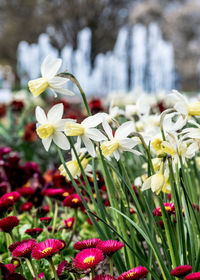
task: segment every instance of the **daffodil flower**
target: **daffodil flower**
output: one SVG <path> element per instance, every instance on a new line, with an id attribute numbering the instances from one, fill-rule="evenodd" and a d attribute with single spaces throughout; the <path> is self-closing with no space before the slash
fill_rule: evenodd
<path id="1" fill-rule="evenodd" d="M 74 93 L 64 88 L 64 86 L 69 80 L 69 79 L 62 77 L 56 76 L 57 72 L 59 69 L 62 63 L 62 59 L 53 59 L 49 56 L 47 56 L 44 60 L 41 66 L 41 71 L 42 77 L 34 80 L 29 81 L 28 84 L 30 90 L 32 94 L 36 97 L 40 95 L 42 93 L 48 88 L 52 91 L 55 97 L 57 97 L 56 91 L 58 93 L 60 93 L 70 95 L 74 95 Z"/>
<path id="2" fill-rule="evenodd" d="M 78 141 L 81 139 L 86 147 L 89 154 L 93 157 L 96 155 L 93 142 L 91 140 L 99 142 L 105 140 L 107 140 L 106 136 L 96 128 L 95 127 L 99 125 L 102 121 L 103 119 L 104 113 L 99 113 L 92 116 L 90 116 L 85 119 L 79 125 L 78 123 L 70 122 L 66 123 L 65 129 L 64 131 L 67 136 L 78 136 Z"/>
<path id="3" fill-rule="evenodd" d="M 46 115 L 44 111 L 41 107 L 37 106 L 36 108 L 36 112 L 37 128 L 36 130 L 38 135 L 42 140 L 42 142 L 46 150 L 47 151 L 48 151 L 52 141 L 59 147 L 64 150 L 68 150 L 70 147 L 69 143 L 66 137 L 63 132 L 66 122 L 68 121 L 72 122 L 74 120 L 68 119 L 62 119 L 64 108 L 63 104 L 61 103 L 54 105 L 49 111 L 47 115 Z"/>
<path id="4" fill-rule="evenodd" d="M 108 135 L 109 141 L 106 141 L 101 144 L 101 149 L 104 156 L 109 157 L 113 155 L 117 161 L 118 161 L 120 157 L 120 153 L 124 151 L 128 151 L 139 155 L 141 154 L 137 151 L 132 149 L 139 143 L 139 141 L 128 137 L 133 131 L 133 122 L 131 121 L 126 122 L 119 127 L 116 131 L 114 137 L 112 131 L 112 130 L 107 121 L 104 119 L 102 123 L 104 129 L 107 135 Z"/>

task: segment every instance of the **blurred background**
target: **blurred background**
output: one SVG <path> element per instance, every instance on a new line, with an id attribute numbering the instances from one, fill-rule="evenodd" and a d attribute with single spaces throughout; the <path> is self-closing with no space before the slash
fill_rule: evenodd
<path id="1" fill-rule="evenodd" d="M 7 99 L 12 88 L 26 87 L 28 80 L 40 77 L 40 66 L 45 56 L 49 54 L 55 57 L 61 57 L 63 61 L 62 70 L 67 70 L 73 73 L 79 80 L 88 95 L 93 96 L 103 96 L 111 92 L 125 92 L 141 90 L 149 93 L 163 91 L 168 92 L 174 88 L 187 92 L 198 92 L 200 87 L 200 0 L 91 0 L 0 0 L 0 100 Z"/>

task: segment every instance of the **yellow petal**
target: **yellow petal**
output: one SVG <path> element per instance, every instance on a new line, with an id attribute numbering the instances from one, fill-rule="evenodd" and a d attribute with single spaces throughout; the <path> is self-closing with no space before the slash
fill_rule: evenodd
<path id="1" fill-rule="evenodd" d="M 47 79 L 43 78 L 37 78 L 39 79 L 32 80 L 28 82 L 28 85 L 30 90 L 32 94 L 36 97 L 38 96 L 46 90 L 49 85 Z"/>

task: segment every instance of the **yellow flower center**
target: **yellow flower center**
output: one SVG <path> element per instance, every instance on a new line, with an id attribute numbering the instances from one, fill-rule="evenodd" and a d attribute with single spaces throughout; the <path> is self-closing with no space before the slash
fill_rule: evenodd
<path id="1" fill-rule="evenodd" d="M 111 139 L 113 140 L 107 141 L 102 144 L 101 145 L 102 152 L 104 156 L 109 156 L 115 151 L 119 148 L 119 143 L 115 138 Z"/>
<path id="2" fill-rule="evenodd" d="M 128 278 L 133 276 L 137 273 L 135 272 L 131 272 L 125 276 L 127 277 L 125 278 Z"/>
<path id="3" fill-rule="evenodd" d="M 13 264 L 14 266 L 18 266 L 19 265 L 19 261 L 15 260 L 14 259 Z"/>
<path id="4" fill-rule="evenodd" d="M 73 199 L 72 200 L 73 203 L 78 203 L 79 201 L 79 199 L 75 198 Z"/>
<path id="5" fill-rule="evenodd" d="M 69 192 L 65 192 L 61 195 L 65 197 L 69 196 Z"/>
<path id="6" fill-rule="evenodd" d="M 67 222 L 68 227 L 71 227 L 72 223 L 70 220 L 69 222 Z"/>
<path id="7" fill-rule="evenodd" d="M 162 151 L 165 153 L 169 154 L 173 156 L 175 155 L 175 152 L 173 148 L 169 147 L 164 144 L 162 144 L 161 147 L 162 147 Z"/>
<path id="8" fill-rule="evenodd" d="M 162 145 L 161 147 L 162 141 L 162 140 L 158 138 L 156 138 L 151 144 L 153 149 L 157 152 L 160 153 L 162 150 Z"/>
<path id="9" fill-rule="evenodd" d="M 42 78 L 37 78 L 39 79 L 32 80 L 28 82 L 28 85 L 30 90 L 32 94 L 36 97 L 38 96 L 46 90 L 49 85 L 49 84 L 47 80 L 48 79 Z"/>
<path id="10" fill-rule="evenodd" d="M 69 123 L 66 123 L 65 130 L 65 134 L 68 136 L 77 136 L 82 135 L 84 134 L 84 130 L 85 130 L 83 126 L 80 124 L 71 122 L 67 122 Z"/>
<path id="11" fill-rule="evenodd" d="M 53 249 L 52 247 L 49 247 L 45 248 L 42 252 L 42 254 L 45 254 L 49 252 Z"/>
<path id="12" fill-rule="evenodd" d="M 15 198 L 13 196 L 9 196 L 8 199 L 13 200 Z"/>
<path id="13" fill-rule="evenodd" d="M 36 129 L 38 130 L 36 130 L 38 134 L 41 139 L 46 139 L 50 137 L 54 132 L 54 126 L 50 124 L 46 123 L 48 124 L 41 125 L 41 126 Z"/>
<path id="14" fill-rule="evenodd" d="M 188 114 L 191 115 L 200 116 L 200 102 L 197 102 L 193 103 L 189 105 L 188 106 Z"/>
<path id="15" fill-rule="evenodd" d="M 93 263 L 93 262 L 95 258 L 94 256 L 88 256 L 90 257 L 86 257 L 83 262 L 87 264 Z"/>

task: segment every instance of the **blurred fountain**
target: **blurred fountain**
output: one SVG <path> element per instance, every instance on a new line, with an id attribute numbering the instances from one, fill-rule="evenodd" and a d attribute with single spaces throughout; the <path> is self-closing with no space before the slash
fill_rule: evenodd
<path id="1" fill-rule="evenodd" d="M 92 67 L 90 58 L 91 52 L 91 33 L 90 29 L 86 28 L 79 32 L 77 48 L 75 51 L 70 45 L 66 45 L 61 52 L 61 56 L 63 60 L 62 70 L 66 70 L 73 73 L 78 79 L 80 83 L 88 95 L 104 96 L 110 92 L 116 91 L 125 92 L 137 90 L 139 89 L 148 92 L 157 92 L 161 90 L 168 91 L 174 87 L 174 61 L 173 48 L 171 43 L 164 41 L 159 26 L 155 23 L 151 23 L 148 28 L 141 24 L 137 24 L 131 28 L 129 27 L 124 27 L 120 29 L 113 51 L 110 51 L 104 54 L 98 54 L 94 62 L 94 66 Z M 42 34 L 39 38 L 38 43 L 29 45 L 27 42 L 20 42 L 18 49 L 18 70 L 22 85 L 25 85 L 29 79 L 33 79 L 40 76 L 40 66 L 42 61 L 47 54 L 57 57 L 59 52 L 51 46 L 49 38 L 47 34 Z"/>

